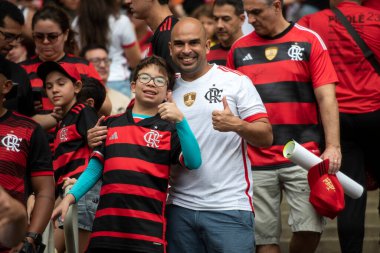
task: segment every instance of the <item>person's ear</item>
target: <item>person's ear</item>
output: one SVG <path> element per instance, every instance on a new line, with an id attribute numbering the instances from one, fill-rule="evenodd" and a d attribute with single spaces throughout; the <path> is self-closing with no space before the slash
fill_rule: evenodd
<path id="1" fill-rule="evenodd" d="M 168 42 L 169 52 L 170 50 L 170 56 L 172 56 L 172 46 L 171 42 Z"/>
<path id="2" fill-rule="evenodd" d="M 131 87 L 131 92 L 134 93 L 136 92 L 136 83 L 137 82 L 133 81 L 130 83 Z"/>
<path id="3" fill-rule="evenodd" d="M 85 100 L 87 101 L 85 103 L 89 106 L 93 108 L 95 107 L 95 100 L 93 98 L 89 98 Z"/>
<path id="4" fill-rule="evenodd" d="M 79 81 L 77 81 L 73 84 L 74 86 L 74 93 L 77 94 L 79 93 L 82 88 L 83 84 L 82 82 L 78 80 Z"/>
<path id="5" fill-rule="evenodd" d="M 10 80 L 5 80 L 2 85 L 3 86 L 2 89 L 2 95 L 5 95 L 9 93 L 13 86 L 13 82 Z"/>

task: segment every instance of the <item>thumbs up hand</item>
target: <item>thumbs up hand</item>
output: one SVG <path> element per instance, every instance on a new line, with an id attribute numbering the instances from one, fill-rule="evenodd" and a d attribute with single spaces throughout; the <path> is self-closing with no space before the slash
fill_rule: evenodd
<path id="1" fill-rule="evenodd" d="M 167 101 L 163 103 L 158 106 L 158 112 L 160 115 L 162 119 L 175 123 L 181 122 L 182 121 L 184 117 L 183 113 L 179 110 L 174 101 L 172 96 L 172 92 L 170 90 L 167 95 Z"/>
<path id="2" fill-rule="evenodd" d="M 239 122 L 238 118 L 232 113 L 228 104 L 226 97 L 224 96 L 222 100 L 224 110 L 214 110 L 212 113 L 212 120 L 213 128 L 221 132 L 227 132 L 232 131 L 237 128 L 236 127 L 236 126 Z"/>

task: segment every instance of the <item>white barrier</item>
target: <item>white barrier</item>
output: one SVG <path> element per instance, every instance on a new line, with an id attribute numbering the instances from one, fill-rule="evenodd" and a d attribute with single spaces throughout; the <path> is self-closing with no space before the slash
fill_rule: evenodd
<path id="1" fill-rule="evenodd" d="M 69 208 L 64 221 L 64 232 L 66 249 L 66 253 L 79 253 L 78 232 L 78 219 L 77 208 L 77 204 L 72 204 Z M 65 192 L 65 197 L 70 188 L 72 187 L 66 187 Z"/>

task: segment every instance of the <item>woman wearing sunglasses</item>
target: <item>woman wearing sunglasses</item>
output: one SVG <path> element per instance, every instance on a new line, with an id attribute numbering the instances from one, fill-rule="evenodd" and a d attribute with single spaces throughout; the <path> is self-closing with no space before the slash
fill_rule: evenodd
<path id="1" fill-rule="evenodd" d="M 38 78 L 36 74 L 38 66 L 43 62 L 48 61 L 64 62 L 74 64 L 81 76 L 92 77 L 101 80 L 101 79 L 93 66 L 87 61 L 85 59 L 74 56 L 77 50 L 77 48 L 73 32 L 70 28 L 70 22 L 66 13 L 58 7 L 50 5 L 49 4 L 35 13 L 32 22 L 32 34 L 36 47 L 37 55 L 32 57 L 21 63 L 22 66 L 28 74 L 32 85 L 36 108 L 41 113 L 53 110 L 53 106 L 48 99 L 46 94 L 42 93 L 43 88 L 42 80 Z M 106 100 L 101 109 L 101 113 L 109 115 L 111 109 L 111 105 L 109 99 Z"/>

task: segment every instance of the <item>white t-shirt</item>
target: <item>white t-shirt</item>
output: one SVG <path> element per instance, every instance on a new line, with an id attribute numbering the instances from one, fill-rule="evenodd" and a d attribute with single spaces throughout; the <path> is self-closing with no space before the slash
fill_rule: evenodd
<path id="1" fill-rule="evenodd" d="M 130 75 L 130 72 L 128 68 L 127 61 L 123 54 L 124 54 L 124 49 L 132 46 L 137 43 L 136 36 L 133 24 L 128 17 L 124 15 L 120 15 L 116 20 L 114 16 L 109 16 L 109 23 L 111 34 L 110 44 L 109 49 L 109 56 L 112 60 L 112 63 L 110 67 L 110 75 L 107 81 L 119 81 L 129 79 Z"/>
<path id="2" fill-rule="evenodd" d="M 173 92 L 173 98 L 180 110 L 184 113 L 201 149 L 202 165 L 198 170 L 188 170 L 177 167 L 172 169 L 168 202 L 176 205 L 195 210 L 243 210 L 252 211 L 252 185 L 251 168 L 246 149 L 246 143 L 236 132 L 220 132 L 213 129 L 212 120 L 212 111 L 217 110 L 224 110 L 222 99 L 225 95 L 231 111 L 240 118 L 250 122 L 263 117 L 267 117 L 266 110 L 257 92 L 250 79 L 239 72 L 220 66 L 214 65 L 206 74 L 194 81 L 188 82 L 178 77 Z"/>

